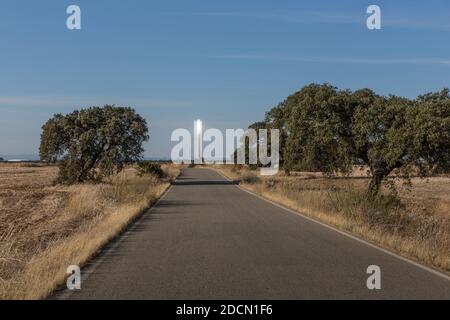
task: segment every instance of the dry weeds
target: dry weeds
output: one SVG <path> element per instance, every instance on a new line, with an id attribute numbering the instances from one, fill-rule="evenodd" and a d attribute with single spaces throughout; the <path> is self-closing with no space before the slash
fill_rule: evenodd
<path id="1" fill-rule="evenodd" d="M 161 181 L 152 176 L 138 176 L 135 168 L 129 168 L 103 184 L 86 184 L 67 187 L 63 186 L 53 186 L 52 182 L 57 174 L 57 168 L 48 166 L 19 164 L 0 164 L 0 299 L 41 299 L 47 297 L 66 278 L 66 270 L 69 265 L 82 265 L 104 245 L 124 229 L 133 219 L 147 208 L 157 198 L 164 192 L 169 184 L 167 180 Z M 169 165 L 163 165 L 171 180 L 179 174 L 179 168 Z"/>
<path id="2" fill-rule="evenodd" d="M 253 172 L 245 168 L 237 169 L 232 166 L 217 166 L 216 170 L 233 179 L 240 181 L 241 186 L 266 198 L 351 233 L 403 255 L 450 273 L 450 178 L 446 176 L 434 177 L 426 179 L 412 178 L 412 188 L 405 186 L 400 181 L 395 181 L 398 196 L 392 195 L 389 189 L 383 188 L 381 196 L 375 201 L 369 201 L 365 194 L 368 183 L 368 179 L 359 171 L 349 177 L 327 177 L 319 173 L 297 173 L 292 176 L 286 176 L 282 173 L 272 177 L 262 177 L 257 175 L 257 171 Z"/>

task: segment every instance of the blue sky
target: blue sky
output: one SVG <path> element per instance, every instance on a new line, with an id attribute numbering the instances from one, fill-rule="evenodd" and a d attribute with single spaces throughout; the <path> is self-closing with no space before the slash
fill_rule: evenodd
<path id="1" fill-rule="evenodd" d="M 48 0 L 38 1 L 2 0 L 0 4 L 0 156 L 11 154 L 38 154 L 40 126 L 55 113 L 67 113 L 77 108 L 106 104 L 131 105 L 149 121 L 151 136 L 145 155 L 151 157 L 165 157 L 171 155 L 170 133 L 177 128 L 191 128 L 196 117 L 203 119 L 205 126 L 222 129 L 243 127 L 262 118 L 267 110 L 301 87 L 312 82 L 328 82 L 341 88 L 355 89 L 369 87 L 382 94 L 391 93 L 411 97 L 450 86 L 450 3 L 444 0 L 418 1 L 235 1 L 185 1 Z M 71 4 L 80 5 L 82 12 L 82 31 L 69 31 L 66 27 L 66 7 Z M 369 31 L 366 27 L 366 8 L 371 4 L 380 5 L 382 12 L 382 31 Z"/>

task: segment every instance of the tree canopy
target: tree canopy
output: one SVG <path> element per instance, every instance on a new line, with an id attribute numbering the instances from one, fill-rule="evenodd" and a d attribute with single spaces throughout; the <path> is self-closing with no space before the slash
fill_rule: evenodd
<path id="1" fill-rule="evenodd" d="M 425 176 L 437 170 L 448 170 L 450 166 L 450 97 L 448 89 L 423 95 L 413 100 L 392 95 L 386 97 L 378 95 L 368 88 L 355 91 L 341 90 L 328 84 L 309 84 L 266 113 L 264 124 L 265 128 L 278 128 L 281 132 L 281 164 L 286 171 L 299 170 L 320 171 L 328 173 L 338 172 L 349 173 L 355 164 L 365 165 L 370 169 L 371 181 L 368 192 L 373 196 L 377 193 L 383 180 L 396 169 L 407 179 L 412 172 Z"/>
<path id="2" fill-rule="evenodd" d="M 59 171 L 58 182 L 71 184 L 91 180 L 98 180 L 122 169 L 124 165 L 141 159 L 143 151 L 142 143 L 149 139 L 147 122 L 130 107 L 117 107 L 110 104 L 103 107 L 94 107 L 78 110 L 66 115 L 56 114 L 43 125 L 39 150 L 41 160 L 49 162 L 59 162 Z"/>

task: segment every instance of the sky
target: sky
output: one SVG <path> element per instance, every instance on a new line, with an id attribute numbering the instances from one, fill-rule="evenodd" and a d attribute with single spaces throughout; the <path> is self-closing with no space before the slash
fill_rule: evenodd
<path id="1" fill-rule="evenodd" d="M 411 1 L 307 1 L 225 0 L 221 1 L 81 0 L 0 0 L 0 156 L 37 154 L 42 124 L 56 113 L 68 113 L 79 108 L 109 104 L 133 107 L 146 118 L 150 128 L 150 140 L 145 146 L 145 157 L 168 158 L 173 145 L 170 141 L 171 132 L 177 128 L 193 129 L 193 120 L 201 118 L 206 128 L 245 128 L 250 124 L 263 118 L 265 112 L 308 83 L 328 82 L 340 88 L 359 89 L 367 86 L 380 94 L 393 94 L 411 97 L 450 86 L 450 3 L 446 0 Z M 382 30 L 370 30 L 366 28 L 367 8 L 372 3 L 381 7 Z M 66 26 L 66 8 L 73 3 L 81 8 L 81 30 L 68 30 Z"/>

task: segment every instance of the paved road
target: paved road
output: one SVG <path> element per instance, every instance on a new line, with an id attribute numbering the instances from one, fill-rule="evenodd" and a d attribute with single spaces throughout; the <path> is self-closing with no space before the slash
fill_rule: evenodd
<path id="1" fill-rule="evenodd" d="M 449 280 L 314 222 L 269 203 L 232 185 L 214 171 L 203 169 L 186 169 L 159 204 L 141 218 L 126 234 L 83 270 L 82 290 L 75 293 L 63 292 L 58 298 L 87 299 L 321 299 L 402 299 L 411 298 L 426 299 L 431 298 L 450 299 L 450 284 Z M 381 290 L 368 290 L 366 286 L 366 270 L 369 265 L 381 266 Z"/>

